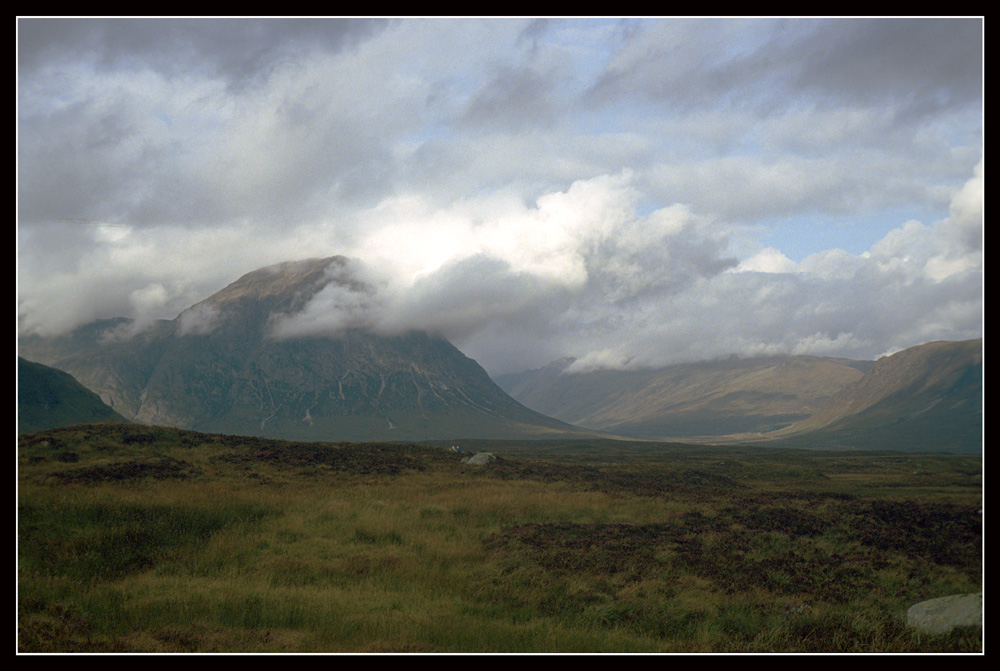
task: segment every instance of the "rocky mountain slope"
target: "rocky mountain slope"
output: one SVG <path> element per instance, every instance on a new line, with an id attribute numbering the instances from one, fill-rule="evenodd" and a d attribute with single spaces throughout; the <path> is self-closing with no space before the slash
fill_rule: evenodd
<path id="1" fill-rule="evenodd" d="M 314 328 L 302 334 L 276 335 L 289 317 L 300 313 L 320 291 L 341 291 L 362 298 L 368 289 L 352 274 L 348 259 L 336 257 L 281 264 L 251 272 L 170 321 L 160 321 L 132 335 L 127 319 L 93 323 L 59 339 L 25 339 L 20 343 L 23 354 L 73 374 L 125 417 L 138 422 L 212 432 L 304 440 L 411 440 L 569 435 L 586 432 L 526 408 L 498 388 L 483 369 L 442 337 L 422 332 L 382 334 L 349 325 L 327 332 Z M 313 318 L 335 320 L 338 315 L 320 314 Z"/>
<path id="2" fill-rule="evenodd" d="M 17 380 L 17 430 L 19 434 L 32 433 L 49 429 L 78 424 L 111 423 L 125 423 L 125 419 L 102 401 L 98 396 L 83 386 L 67 373 L 18 357 Z"/>

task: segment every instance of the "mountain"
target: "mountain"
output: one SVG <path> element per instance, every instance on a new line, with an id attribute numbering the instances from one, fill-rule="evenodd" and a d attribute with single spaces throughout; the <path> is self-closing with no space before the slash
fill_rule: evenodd
<path id="1" fill-rule="evenodd" d="M 600 370 L 576 373 L 570 369 L 573 359 L 561 359 L 541 369 L 497 378 L 497 383 L 515 398 L 535 410 L 578 426 L 635 438 L 686 438 L 772 431 L 808 417 L 844 387 L 861 379 L 871 362 L 808 356 L 781 356 L 745 359 L 734 357 L 713 361 L 676 365 L 655 369 L 624 371 Z"/>
<path id="2" fill-rule="evenodd" d="M 68 374 L 50 367 L 18 357 L 17 382 L 17 411 L 18 433 L 32 433 L 49 429 L 79 424 L 110 423 L 122 423 L 127 421 L 107 405 L 97 396 Z"/>
<path id="3" fill-rule="evenodd" d="M 982 338 L 956 342 L 937 341 L 913 347 L 879 359 L 868 373 L 842 390 L 811 416 L 773 434 L 770 438 L 792 446 L 808 445 L 813 447 L 916 450 L 923 451 L 976 452 L 982 450 L 983 432 L 983 342 Z"/>
<path id="4" fill-rule="evenodd" d="M 420 331 L 383 335 L 351 322 L 350 305 L 371 295 L 371 289 L 356 277 L 349 259 L 333 257 L 285 263 L 253 271 L 172 319 L 141 327 L 127 319 L 107 320 L 90 324 L 60 338 L 24 338 L 20 344 L 22 353 L 70 373 L 131 421 L 210 432 L 302 440 L 429 440 L 433 439 L 546 437 L 590 433 L 526 408 L 497 387 L 484 370 L 442 337 Z M 316 325 L 323 320 L 340 320 L 341 328 L 324 334 Z M 309 327 L 298 335 L 289 325 L 296 315 Z M 320 313 L 304 310 L 319 295 Z"/>

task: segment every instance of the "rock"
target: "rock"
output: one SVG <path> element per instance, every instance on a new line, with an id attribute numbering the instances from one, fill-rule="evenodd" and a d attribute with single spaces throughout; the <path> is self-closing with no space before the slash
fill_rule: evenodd
<path id="1" fill-rule="evenodd" d="M 801 616 L 809 615 L 813 610 L 807 605 L 800 605 L 798 606 L 789 608 L 785 613 L 785 619 L 792 619 Z"/>
<path id="2" fill-rule="evenodd" d="M 956 627 L 965 626 L 982 626 L 982 593 L 952 595 L 921 602 L 910 607 L 907 612 L 907 625 L 925 633 L 934 634 L 946 634 Z"/>
<path id="3" fill-rule="evenodd" d="M 491 453 L 478 453 L 473 456 L 463 458 L 462 462 L 466 464 L 477 466 L 487 465 L 496 461 L 497 460 L 496 456 Z"/>

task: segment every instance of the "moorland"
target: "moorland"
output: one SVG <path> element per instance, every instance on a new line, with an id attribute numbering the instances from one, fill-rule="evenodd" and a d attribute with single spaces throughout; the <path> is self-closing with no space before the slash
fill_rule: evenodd
<path id="1" fill-rule="evenodd" d="M 908 629 L 904 613 L 916 601 L 982 590 L 982 465 L 980 455 L 775 449 L 611 440 L 479 441 L 434 444 L 304 443 L 127 424 L 95 424 L 60 428 L 18 436 L 18 652 L 370 652 L 375 653 L 982 652 L 982 630 L 962 627 L 942 636 Z M 461 458 L 485 450 L 498 458 L 483 467 L 464 463 Z"/>

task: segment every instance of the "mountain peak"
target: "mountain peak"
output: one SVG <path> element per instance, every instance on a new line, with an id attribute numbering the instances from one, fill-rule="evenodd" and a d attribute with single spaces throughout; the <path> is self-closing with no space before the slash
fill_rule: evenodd
<path id="1" fill-rule="evenodd" d="M 207 298 L 181 312 L 176 319 L 180 334 L 205 334 L 221 329 L 246 333 L 253 332 L 263 338 L 276 317 L 298 314 L 318 293 L 331 284 L 335 284 L 354 292 L 365 292 L 368 287 L 361 279 L 362 269 L 358 263 L 344 256 L 333 256 L 285 262 L 261 268 L 248 273 Z"/>
<path id="2" fill-rule="evenodd" d="M 315 258 L 285 262 L 265 267 L 249 272 L 210 297 L 208 301 L 218 305 L 245 298 L 257 300 L 272 296 L 279 296 L 305 292 L 312 295 L 333 279 L 347 279 L 351 276 L 350 260 L 342 255 L 325 258 Z"/>

